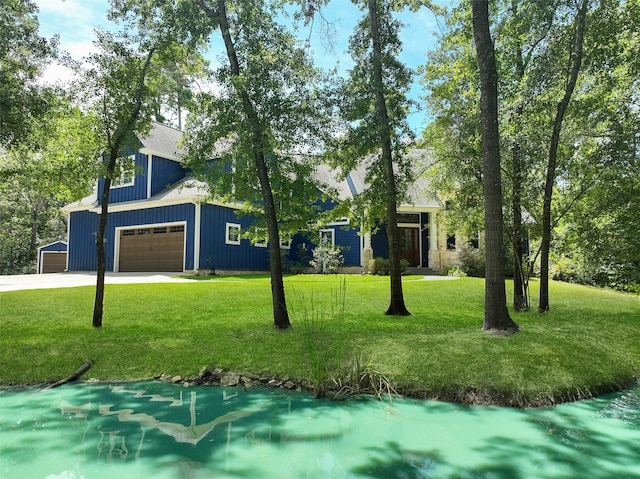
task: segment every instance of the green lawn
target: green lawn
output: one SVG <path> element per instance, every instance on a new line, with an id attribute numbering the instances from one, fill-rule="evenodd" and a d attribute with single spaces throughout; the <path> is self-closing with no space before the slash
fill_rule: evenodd
<path id="1" fill-rule="evenodd" d="M 640 298 L 636 295 L 555 282 L 550 285 L 551 310 L 543 315 L 536 312 L 537 282 L 532 284 L 533 311 L 511 315 L 521 327 L 521 332 L 508 338 L 481 333 L 484 285 L 481 279 L 465 278 L 452 281 L 424 281 L 417 277 L 407 277 L 403 282 L 409 317 L 390 317 L 383 314 L 388 304 L 388 277 L 303 275 L 285 278 L 292 326 L 288 332 L 277 332 L 272 326 L 269 278 L 243 277 L 228 281 L 195 281 L 191 283 L 123 285 L 106 285 L 104 328 L 97 330 L 91 327 L 94 287 L 0 293 L 0 385 L 52 382 L 68 375 L 90 357 L 96 362 L 85 377 L 103 380 L 142 380 L 164 373 L 186 376 L 197 374 L 203 366 L 304 378 L 310 377 L 311 356 L 332 365 L 349 363 L 356 357 L 367 362 L 405 392 L 420 397 L 524 405 L 569 400 L 623 387 L 640 375 Z"/>

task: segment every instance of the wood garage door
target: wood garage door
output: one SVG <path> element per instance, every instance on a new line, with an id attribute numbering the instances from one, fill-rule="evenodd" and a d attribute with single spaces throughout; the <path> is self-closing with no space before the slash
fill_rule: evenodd
<path id="1" fill-rule="evenodd" d="M 67 252 L 42 252 L 42 273 L 53 273 L 64 272 L 66 268 Z"/>
<path id="2" fill-rule="evenodd" d="M 167 226 L 144 228 L 133 228 L 120 231 L 119 266 L 118 271 L 123 272 L 182 272 L 184 261 L 184 225 Z"/>

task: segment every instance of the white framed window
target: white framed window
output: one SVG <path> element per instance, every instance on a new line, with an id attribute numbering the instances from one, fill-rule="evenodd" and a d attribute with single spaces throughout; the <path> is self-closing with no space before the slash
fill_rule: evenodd
<path id="1" fill-rule="evenodd" d="M 332 248 L 335 247 L 335 229 L 331 228 L 332 229 L 324 229 L 320 230 L 320 245 Z"/>
<path id="2" fill-rule="evenodd" d="M 281 238 L 280 241 L 280 247 L 283 249 L 290 249 L 291 247 L 291 239 L 285 239 Z"/>
<path id="3" fill-rule="evenodd" d="M 135 185 L 135 155 L 131 155 L 126 158 L 120 158 L 117 160 L 116 171 L 120 171 L 120 175 L 112 179 L 111 188 L 117 188 L 131 186 Z"/>
<path id="4" fill-rule="evenodd" d="M 239 245 L 241 241 L 241 225 L 233 223 L 226 223 L 226 244 Z"/>

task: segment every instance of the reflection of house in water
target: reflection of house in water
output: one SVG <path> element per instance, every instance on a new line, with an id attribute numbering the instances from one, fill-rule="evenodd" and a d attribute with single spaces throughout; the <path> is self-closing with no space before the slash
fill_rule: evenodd
<path id="1" fill-rule="evenodd" d="M 116 416 L 120 422 L 137 422 L 143 427 L 157 429 L 172 437 L 178 442 L 184 443 L 197 444 L 213 430 L 217 424 L 230 423 L 248 416 L 260 409 L 260 405 L 250 410 L 242 410 L 229 412 L 206 423 L 196 424 L 196 392 L 191 391 L 189 402 L 190 425 L 173 422 L 161 421 L 146 413 L 137 413 L 132 409 L 110 410 L 114 405 L 99 405 L 99 413 L 103 416 Z M 140 390 L 126 390 L 122 387 L 117 387 L 112 390 L 118 392 L 130 393 L 139 398 L 148 398 L 152 401 L 171 401 L 170 406 L 183 406 L 182 391 L 178 400 L 157 395 L 150 395 Z"/>

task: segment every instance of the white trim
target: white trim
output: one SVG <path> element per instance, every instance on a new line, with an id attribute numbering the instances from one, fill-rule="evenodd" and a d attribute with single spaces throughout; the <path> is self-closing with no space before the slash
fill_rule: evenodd
<path id="1" fill-rule="evenodd" d="M 194 269 L 197 273 L 200 267 L 199 262 L 200 249 L 201 223 L 201 203 L 194 203 L 195 211 L 194 237 Z"/>
<path id="2" fill-rule="evenodd" d="M 153 208 L 201 202 L 212 205 L 235 209 L 242 209 L 241 203 L 225 203 L 218 201 L 208 201 L 204 195 L 193 196 L 163 200 L 137 200 L 125 202 L 111 203 L 108 206 L 108 213 L 115 212 L 130 211 Z M 64 208 L 65 212 L 89 211 L 96 213 L 101 213 L 101 206 L 94 202 L 90 205 L 73 207 L 69 208 Z"/>
<path id="3" fill-rule="evenodd" d="M 138 151 L 144 154 L 155 156 L 166 159 L 180 163 L 184 163 L 180 156 L 171 154 L 170 153 L 153 150 L 145 147 L 141 147 Z"/>
<path id="4" fill-rule="evenodd" d="M 185 272 L 186 258 L 186 252 L 188 233 L 188 226 L 186 221 L 176 221 L 178 222 L 156 223 L 121 226 L 115 227 L 114 233 L 115 237 L 114 248 L 114 255 L 113 272 L 119 272 L 120 235 L 121 230 L 138 229 L 147 228 L 179 226 L 184 226 L 184 234 L 183 257 L 182 271 Z"/>
<path id="5" fill-rule="evenodd" d="M 58 243 L 62 243 L 66 245 L 68 249 L 68 242 L 62 240 L 58 240 L 39 247 L 36 249 L 40 250 L 49 246 L 51 246 Z"/>
<path id="6" fill-rule="evenodd" d="M 335 248 L 335 228 L 324 228 L 319 231 L 320 244 L 322 244 L 322 240 L 323 234 L 321 233 L 331 233 L 331 248 Z"/>
<path id="7" fill-rule="evenodd" d="M 44 274 L 43 271 L 44 255 L 47 254 L 63 254 L 68 255 L 68 251 L 40 251 L 39 255 L 38 256 L 38 263 L 37 268 L 38 274 Z M 65 271 L 66 269 L 66 264 L 65 266 Z"/>
<path id="8" fill-rule="evenodd" d="M 36 268 L 37 274 L 42 274 L 43 264 L 43 257 L 42 257 L 44 253 L 63 253 L 67 254 L 67 260 L 65 266 L 65 270 L 69 269 L 68 268 L 68 249 L 69 249 L 68 242 L 60 240 L 58 240 L 42 246 L 37 248 L 37 264 Z M 59 243 L 64 244 L 67 248 L 65 251 L 42 251 L 42 249 Z"/>
<path id="9" fill-rule="evenodd" d="M 280 238 L 280 248 L 290 250 L 291 248 L 291 239 L 287 240 L 282 240 L 284 239 Z"/>
<path id="10" fill-rule="evenodd" d="M 338 220 L 333 222 L 331 222 L 327 223 L 327 226 L 342 226 L 349 225 L 350 223 L 350 219 L 347 217 L 343 217 Z"/>
<path id="11" fill-rule="evenodd" d="M 124 167 L 119 178 L 112 178 L 111 183 L 111 189 L 117 189 L 126 187 L 130 187 L 135 185 L 135 179 L 137 175 L 136 168 L 135 169 L 136 161 L 136 153 L 131 155 L 127 155 L 126 159 L 127 158 L 133 158 L 133 171 L 129 172 Z M 131 177 L 131 181 L 124 183 L 120 184 L 116 184 L 116 181 L 122 179 L 127 178 L 130 173 Z M 126 158 L 119 158 L 117 160 L 118 162 Z"/>
<path id="12" fill-rule="evenodd" d="M 153 159 L 153 155 L 150 154 L 145 156 L 147 156 L 147 196 L 146 194 L 147 199 L 151 197 L 152 195 L 152 181 Z"/>
<path id="13" fill-rule="evenodd" d="M 234 245 L 240 245 L 241 243 L 241 233 L 242 229 L 240 224 L 234 223 L 226 222 L 225 227 L 225 244 Z M 231 240 L 229 236 L 229 235 L 231 228 L 237 228 L 238 230 L 238 237 L 237 241 L 235 240 Z"/>

